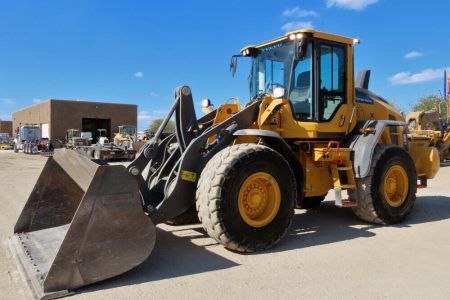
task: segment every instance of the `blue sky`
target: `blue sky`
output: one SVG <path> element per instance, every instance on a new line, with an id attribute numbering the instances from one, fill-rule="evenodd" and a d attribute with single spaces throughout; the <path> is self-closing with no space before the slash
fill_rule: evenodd
<path id="1" fill-rule="evenodd" d="M 257 1 L 62 1 L 6 1 L 0 0 L 0 119 L 9 119 L 13 111 L 49 98 L 129 103 L 139 104 L 139 128 L 144 129 L 153 118 L 164 116 L 171 104 L 174 87 L 185 84 L 190 85 L 200 114 L 199 104 L 203 98 L 210 98 L 216 105 L 232 97 L 239 97 L 243 102 L 248 100 L 248 64 L 241 61 L 234 79 L 229 72 L 230 55 L 237 53 L 244 45 L 255 44 L 283 35 L 287 30 L 306 27 L 361 39 L 362 43 L 355 48 L 355 69 L 372 68 L 371 89 L 407 110 L 421 96 L 443 92 L 443 71 L 450 68 L 449 56 L 450 52 L 449 23 L 450 1 L 351 0 Z"/>

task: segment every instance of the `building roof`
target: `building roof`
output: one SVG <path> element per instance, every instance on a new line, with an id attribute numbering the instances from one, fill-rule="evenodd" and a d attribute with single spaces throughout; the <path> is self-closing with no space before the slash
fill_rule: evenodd
<path id="1" fill-rule="evenodd" d="M 54 99 L 48 99 L 37 103 L 20 109 L 14 112 L 17 112 L 25 110 L 30 108 L 31 107 L 42 105 L 49 102 L 66 103 L 88 104 L 93 105 L 97 104 L 100 105 L 104 105 L 125 106 L 138 106 L 135 104 L 113 103 L 111 102 L 101 102 L 82 100 L 74 100 Z"/>

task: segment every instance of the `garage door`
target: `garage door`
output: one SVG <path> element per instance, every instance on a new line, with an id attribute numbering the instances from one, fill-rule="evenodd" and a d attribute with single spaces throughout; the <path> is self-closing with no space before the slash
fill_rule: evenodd
<path id="1" fill-rule="evenodd" d="M 83 118 L 82 121 L 82 131 L 85 132 L 91 132 L 93 137 L 93 143 L 96 143 L 98 139 L 98 129 L 106 129 L 108 139 L 111 139 L 111 119 L 105 119 L 87 118 Z"/>
<path id="2" fill-rule="evenodd" d="M 49 138 L 49 125 L 48 123 L 45 123 L 41 124 L 41 138 Z"/>

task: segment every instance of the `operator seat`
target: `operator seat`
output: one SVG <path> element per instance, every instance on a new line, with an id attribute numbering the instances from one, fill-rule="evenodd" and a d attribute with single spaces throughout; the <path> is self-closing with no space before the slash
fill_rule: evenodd
<path id="1" fill-rule="evenodd" d="M 299 74 L 297 78 L 295 86 L 292 90 L 290 94 L 290 100 L 292 104 L 293 110 L 298 119 L 308 119 L 312 117 L 311 92 L 311 88 L 310 81 L 311 71 L 307 71 Z"/>

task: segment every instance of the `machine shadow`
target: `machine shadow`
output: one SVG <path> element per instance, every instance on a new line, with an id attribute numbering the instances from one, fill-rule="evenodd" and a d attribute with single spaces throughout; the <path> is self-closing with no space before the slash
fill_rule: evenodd
<path id="1" fill-rule="evenodd" d="M 440 166 L 441 168 L 445 167 L 449 167 L 450 165 L 450 161 L 447 160 L 442 162 L 441 161 Z"/>
<path id="2" fill-rule="evenodd" d="M 172 227 L 168 230 L 157 228 L 157 242 L 154 250 L 150 257 L 140 266 L 120 276 L 79 289 L 77 293 L 88 293 L 93 291 L 149 282 L 235 267 L 240 265 L 210 251 L 205 247 L 218 244 L 207 236 L 199 224 L 190 226 Z M 274 253 L 334 243 L 359 238 L 369 238 L 376 235 L 372 230 L 383 226 L 366 223 L 356 218 L 351 210 L 335 207 L 333 201 L 325 201 L 319 208 L 308 210 L 297 210 L 290 229 L 287 234 L 277 246 L 272 249 L 248 255 L 257 255 L 267 253 Z M 392 226 L 399 228 L 407 228 L 413 225 L 438 221 L 450 218 L 450 197 L 440 196 L 424 196 L 418 197 L 413 211 L 409 217 L 401 223 Z M 205 239 L 207 243 L 199 246 L 192 242 L 198 239 Z"/>
<path id="3" fill-rule="evenodd" d="M 155 281 L 218 270 L 230 268 L 240 265 L 228 259 L 207 250 L 206 247 L 212 245 L 216 245 L 215 241 L 209 240 L 207 245 L 198 246 L 192 242 L 196 239 L 204 239 L 208 237 L 204 232 L 198 229 L 199 225 L 185 227 L 184 225 L 182 230 L 175 226 L 173 230 L 166 231 L 157 227 L 157 236 L 155 248 L 148 259 L 143 263 L 134 269 L 119 276 L 78 289 L 76 293 L 88 293 L 94 291 Z"/>
<path id="4" fill-rule="evenodd" d="M 325 201 L 319 208 L 302 212 L 296 214 L 290 229 L 288 233 L 278 246 L 269 251 L 276 252 L 321 245 L 359 238 L 368 238 L 376 235 L 372 230 L 385 225 L 375 225 L 359 220 L 353 213 L 351 209 L 343 209 L 334 206 L 332 201 Z M 450 197 L 442 196 L 421 196 L 417 198 L 413 211 L 403 222 L 391 226 L 398 228 L 412 227 L 412 225 L 433 222 L 443 220 L 450 219 Z"/>
<path id="5" fill-rule="evenodd" d="M 404 227 L 410 227 L 411 225 L 427 223 L 449 219 L 450 219 L 450 197 L 444 196 L 422 196 L 417 198 L 414 208 L 409 217 L 405 221 L 395 225 L 394 226 L 399 228 Z"/>
<path id="6" fill-rule="evenodd" d="M 270 250 L 272 252 L 277 252 L 310 247 L 339 242 L 359 238 L 368 238 L 376 235 L 369 230 L 377 227 L 372 224 L 366 223 L 356 218 L 350 208 L 339 208 L 334 205 L 334 201 L 325 201 L 317 209 L 301 210 L 297 211 L 295 215 L 290 229 L 287 234 L 282 240 L 278 246 Z"/>

